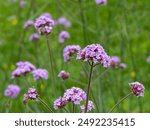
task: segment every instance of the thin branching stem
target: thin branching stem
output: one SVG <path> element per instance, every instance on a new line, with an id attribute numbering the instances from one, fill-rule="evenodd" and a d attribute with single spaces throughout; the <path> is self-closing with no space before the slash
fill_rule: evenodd
<path id="1" fill-rule="evenodd" d="M 52 75 L 51 77 L 52 79 L 51 83 L 52 81 L 53 85 L 53 86 L 55 93 L 57 92 L 55 88 L 56 88 L 55 81 L 54 77 L 55 77 L 53 65 L 52 56 L 52 52 L 49 41 L 48 36 L 46 36 L 47 44 L 49 55 L 50 66 Z"/>
<path id="2" fill-rule="evenodd" d="M 40 98 L 37 99 L 48 109 L 51 113 L 54 113 L 52 109 Z"/>
<path id="3" fill-rule="evenodd" d="M 90 66 L 92 65 L 89 60 L 88 63 Z"/>
<path id="4" fill-rule="evenodd" d="M 106 70 L 101 73 L 101 74 L 96 77 L 98 78 L 93 79 L 93 82 L 97 81 L 97 80 L 106 74 L 106 71 L 107 73 L 110 69 L 111 68 L 107 68 Z"/>
<path id="5" fill-rule="evenodd" d="M 112 111 L 118 106 L 126 99 L 133 94 L 132 92 L 130 93 L 123 98 L 115 104 L 112 108 L 108 113 L 114 112 Z"/>

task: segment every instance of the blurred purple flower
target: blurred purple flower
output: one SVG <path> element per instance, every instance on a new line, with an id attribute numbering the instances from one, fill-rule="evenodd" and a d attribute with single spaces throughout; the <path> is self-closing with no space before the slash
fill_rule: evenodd
<path id="1" fill-rule="evenodd" d="M 129 83 L 131 89 L 134 95 L 138 96 L 142 96 L 143 98 L 144 94 L 144 85 L 138 82 L 131 82 L 133 83 Z"/>
<path id="2" fill-rule="evenodd" d="M 70 88 L 72 89 L 67 89 L 64 94 L 64 97 L 66 101 L 71 102 L 74 104 L 80 104 L 81 101 L 85 101 L 86 99 L 86 94 L 81 88 L 75 87 Z"/>
<path id="3" fill-rule="evenodd" d="M 125 63 L 120 63 L 120 68 L 122 69 L 126 69 L 126 67 L 127 67 Z"/>
<path id="4" fill-rule="evenodd" d="M 96 0 L 96 4 L 99 5 L 103 4 L 106 5 L 107 4 L 107 0 Z"/>
<path id="5" fill-rule="evenodd" d="M 20 91 L 20 87 L 16 85 L 15 85 L 12 84 L 8 86 L 4 93 L 4 95 L 12 98 L 17 98 L 18 95 Z"/>
<path id="6" fill-rule="evenodd" d="M 88 45 L 84 48 L 80 50 L 77 56 L 77 59 L 80 59 L 86 61 L 91 61 L 95 63 L 99 63 L 103 65 L 103 67 L 109 67 L 110 65 L 110 58 L 107 54 L 103 48 L 100 44 L 90 44 L 92 45 Z"/>
<path id="7" fill-rule="evenodd" d="M 19 3 L 20 7 L 23 8 L 24 7 L 26 3 L 25 0 L 20 0 Z"/>
<path id="8" fill-rule="evenodd" d="M 51 19 L 52 19 L 52 17 L 50 13 L 46 12 L 41 15 L 44 16 L 45 16 Z"/>
<path id="9" fill-rule="evenodd" d="M 40 37 L 38 33 L 34 33 L 30 35 L 29 40 L 32 41 L 38 41 Z"/>
<path id="10" fill-rule="evenodd" d="M 67 72 L 63 70 L 59 72 L 61 73 L 58 74 L 58 77 L 62 79 L 63 80 L 64 80 L 68 79 L 70 74 Z"/>
<path id="11" fill-rule="evenodd" d="M 92 101 L 90 101 L 89 99 L 88 104 L 87 112 L 92 111 L 90 110 L 95 109 L 95 107 Z M 80 107 L 83 113 L 85 110 L 85 105 L 84 105 L 80 106 Z"/>
<path id="12" fill-rule="evenodd" d="M 59 35 L 59 43 L 64 43 L 66 41 L 64 40 L 70 38 L 70 34 L 66 31 L 61 31 Z"/>
<path id="13" fill-rule="evenodd" d="M 66 102 L 65 98 L 61 97 L 60 97 L 54 101 L 54 109 L 59 109 L 63 108 L 66 104 Z"/>
<path id="14" fill-rule="evenodd" d="M 36 20 L 34 24 L 34 26 L 38 31 L 41 35 L 46 35 L 50 34 L 53 28 L 54 22 L 52 19 L 44 15 L 43 15 L 38 18 Z"/>
<path id="15" fill-rule="evenodd" d="M 34 26 L 34 21 L 29 19 L 30 20 L 27 20 L 23 26 L 24 30 L 25 29 L 31 26 Z"/>
<path id="16" fill-rule="evenodd" d="M 14 78 L 19 76 L 24 75 L 31 72 L 36 69 L 35 66 L 31 64 L 32 63 L 25 61 L 27 62 L 23 62 L 21 61 L 17 63 L 16 64 L 17 68 L 12 72 L 12 78 Z"/>
<path id="17" fill-rule="evenodd" d="M 77 53 L 78 53 L 80 49 L 81 49 L 79 45 L 69 45 L 65 47 L 63 51 L 64 60 L 65 62 L 70 61 L 71 57 L 72 56 Z"/>
<path id="18" fill-rule="evenodd" d="M 147 62 L 150 63 L 150 55 L 147 59 Z"/>
<path id="19" fill-rule="evenodd" d="M 110 59 L 110 66 L 115 68 L 118 67 L 118 66 L 120 62 L 120 58 L 117 56 L 112 56 Z"/>
<path id="20" fill-rule="evenodd" d="M 45 79 L 45 80 L 48 79 L 48 71 L 45 69 L 37 69 L 33 71 L 32 72 L 34 79 L 34 80 Z"/>
<path id="21" fill-rule="evenodd" d="M 64 17 L 60 17 L 55 23 L 55 25 L 64 25 L 66 27 L 71 27 L 71 23 Z"/>
<path id="22" fill-rule="evenodd" d="M 35 88 L 29 88 L 27 93 L 25 94 L 24 95 L 23 102 L 26 103 L 27 103 L 28 100 L 37 100 L 37 99 L 39 96 Z"/>

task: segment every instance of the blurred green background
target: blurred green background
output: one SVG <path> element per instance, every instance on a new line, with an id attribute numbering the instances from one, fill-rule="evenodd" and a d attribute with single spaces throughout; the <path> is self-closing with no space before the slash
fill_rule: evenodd
<path id="1" fill-rule="evenodd" d="M 150 112 L 150 88 L 149 90 L 150 82 L 150 65 L 145 61 L 150 54 L 150 0 L 109 0 L 106 6 L 100 6 L 96 5 L 95 0 L 26 0 L 26 4 L 22 9 L 19 5 L 19 1 L 13 3 L 11 0 L 0 1 L 0 71 L 0 112 L 48 112 L 39 102 L 31 101 L 25 105 L 22 103 L 23 95 L 29 87 L 35 86 L 40 94 L 40 97 L 52 107 L 53 107 L 53 101 L 60 96 L 62 96 L 65 90 L 74 86 L 80 87 L 85 90 L 88 78 L 83 68 L 88 72 L 89 68 L 88 64 L 81 61 L 76 61 L 74 57 L 69 63 L 63 63 L 63 49 L 66 45 L 77 44 L 84 48 L 87 44 L 100 43 L 105 49 L 110 56 L 116 55 L 120 57 L 121 61 L 127 64 L 127 68 L 125 70 L 117 69 L 112 69 L 105 71 L 100 65 L 96 67 L 95 66 L 92 84 L 92 90 L 90 98 L 94 102 L 96 109 L 91 112 L 107 112 L 112 108 L 114 104 L 130 92 L 128 83 L 135 81 L 141 82 L 145 87 L 145 94 L 144 98 L 132 96 L 122 103 L 114 112 Z M 66 17 L 72 24 L 71 28 L 66 28 L 62 26 L 54 27 L 52 34 L 49 37 L 53 53 L 53 58 L 55 61 L 55 68 L 54 66 L 56 84 L 52 87 L 51 74 L 49 63 L 48 51 L 45 37 L 41 36 L 40 40 L 36 43 L 29 41 L 29 36 L 37 30 L 33 29 L 23 29 L 24 23 L 29 19 L 35 20 L 37 17 L 46 12 L 50 13 L 55 21 L 62 16 Z M 11 72 L 16 68 L 15 64 L 19 61 L 28 61 L 34 64 L 38 68 L 46 68 L 49 72 L 49 79 L 36 82 L 33 80 L 32 76 L 28 76 L 27 79 L 21 77 L 14 80 L 11 79 Z M 4 91 L 9 84 L 16 84 L 21 87 L 21 91 L 17 99 L 12 99 L 4 96 Z M 72 37 L 63 44 L 58 44 L 58 35 L 61 30 L 67 30 Z M 65 81 L 61 81 L 56 75 L 63 69 L 70 73 L 70 78 Z M 62 109 L 55 112 L 64 112 Z M 71 109 L 70 104 L 66 108 Z M 77 111 L 80 108 L 76 108 Z"/>

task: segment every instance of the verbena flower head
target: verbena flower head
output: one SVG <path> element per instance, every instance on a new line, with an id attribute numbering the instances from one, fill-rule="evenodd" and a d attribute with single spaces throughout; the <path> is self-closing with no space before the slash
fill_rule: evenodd
<path id="1" fill-rule="evenodd" d="M 58 75 L 58 77 L 62 79 L 63 80 L 64 80 L 68 79 L 70 74 L 67 72 L 63 70 L 62 69 Z"/>
<path id="2" fill-rule="evenodd" d="M 23 26 L 24 30 L 25 29 L 34 25 L 34 21 L 32 20 L 27 20 Z"/>
<path id="3" fill-rule="evenodd" d="M 31 72 L 36 69 L 34 65 L 27 61 L 25 62 L 19 61 L 21 62 L 16 63 L 17 68 L 12 72 L 12 78 L 18 77 L 22 75 L 24 75 Z"/>
<path id="4" fill-rule="evenodd" d="M 70 38 L 70 34 L 66 31 L 61 31 L 59 35 L 59 43 L 64 43 L 66 41 L 64 40 Z"/>
<path id="5" fill-rule="evenodd" d="M 120 64 L 120 58 L 117 56 L 112 56 L 110 59 L 110 66 L 115 68 L 119 66 L 118 65 Z"/>
<path id="6" fill-rule="evenodd" d="M 20 87 L 16 85 L 15 85 L 12 84 L 8 86 L 4 93 L 4 95 L 12 98 L 17 98 L 18 95 L 20 91 Z"/>
<path id="7" fill-rule="evenodd" d="M 45 79 L 45 80 L 48 79 L 48 71 L 45 69 L 37 69 L 33 71 L 32 72 L 34 79 L 34 80 Z"/>
<path id="8" fill-rule="evenodd" d="M 60 17 L 56 22 L 55 24 L 58 25 L 64 25 L 66 27 L 70 27 L 71 25 L 71 23 L 64 17 Z"/>
<path id="9" fill-rule="evenodd" d="M 88 103 L 87 112 L 92 111 L 90 110 L 95 109 L 95 107 L 92 101 L 89 100 Z M 80 107 L 83 113 L 85 110 L 85 105 L 84 105 L 80 106 Z"/>
<path id="10" fill-rule="evenodd" d="M 65 93 L 64 92 L 64 97 L 66 101 L 71 102 L 74 104 L 80 104 L 81 101 L 85 101 L 86 99 L 86 94 L 81 88 L 75 87 L 70 88 L 72 89 L 67 89 Z"/>
<path id="11" fill-rule="evenodd" d="M 126 69 L 126 67 L 127 67 L 125 63 L 120 63 L 120 68 L 122 69 Z"/>
<path id="12" fill-rule="evenodd" d="M 80 50 L 77 56 L 77 59 L 80 59 L 86 61 L 91 61 L 95 63 L 99 63 L 103 65 L 103 67 L 109 67 L 110 65 L 110 58 L 107 54 L 103 48 L 100 44 L 90 44 L 92 45 L 88 45 L 84 48 Z"/>
<path id="13" fill-rule="evenodd" d="M 29 88 L 27 93 L 25 94 L 24 95 L 23 102 L 26 103 L 27 103 L 28 100 L 37 100 L 37 99 L 39 96 L 35 88 Z"/>
<path id="14" fill-rule="evenodd" d="M 66 103 L 66 102 L 65 98 L 61 97 L 60 97 L 54 101 L 54 109 L 60 109 L 64 107 L 65 107 Z"/>
<path id="15" fill-rule="evenodd" d="M 150 63 L 150 55 L 147 59 L 147 62 Z"/>
<path id="16" fill-rule="evenodd" d="M 80 47 L 79 45 L 69 45 L 65 47 L 63 51 L 63 55 L 64 59 L 65 62 L 70 61 L 72 55 L 73 56 L 75 54 L 77 54 L 81 48 Z"/>
<path id="17" fill-rule="evenodd" d="M 99 5 L 103 4 L 106 5 L 107 4 L 107 0 L 96 0 L 96 4 Z"/>
<path id="18" fill-rule="evenodd" d="M 144 85 L 138 82 L 133 82 L 129 84 L 132 92 L 133 92 L 134 95 L 138 96 L 142 96 L 143 98 L 144 94 Z"/>
<path id="19" fill-rule="evenodd" d="M 38 41 L 40 37 L 38 33 L 34 33 L 30 35 L 29 40 L 32 41 Z"/>
<path id="20" fill-rule="evenodd" d="M 52 19 L 44 15 L 43 15 L 38 18 L 36 20 L 34 24 L 34 26 L 38 31 L 41 35 L 46 35 L 50 34 L 53 28 L 54 22 Z"/>

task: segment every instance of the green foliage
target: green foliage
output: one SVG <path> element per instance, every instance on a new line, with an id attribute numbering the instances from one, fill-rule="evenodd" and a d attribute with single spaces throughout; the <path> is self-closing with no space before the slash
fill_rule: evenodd
<path id="1" fill-rule="evenodd" d="M 66 89 L 75 86 L 81 87 L 82 89 L 86 90 L 88 78 L 83 68 L 89 73 L 89 67 L 87 63 L 73 59 L 68 63 L 63 63 L 63 48 L 67 45 L 74 44 L 78 44 L 82 47 L 92 43 L 99 43 L 104 46 L 106 52 L 110 55 L 116 55 L 120 57 L 122 62 L 127 63 L 127 69 L 123 70 L 119 69 L 111 69 L 106 72 L 100 65 L 94 68 L 94 73 L 91 88 L 92 88 L 90 96 L 97 108 L 91 112 L 108 112 L 116 102 L 122 98 L 130 92 L 128 83 L 135 81 L 141 82 L 145 87 L 145 96 L 142 98 L 138 98 L 134 96 L 131 97 L 122 103 L 114 112 L 150 112 L 149 104 L 150 94 L 149 85 L 150 87 L 150 64 L 146 63 L 146 59 L 150 54 L 150 28 L 149 24 L 150 18 L 150 4 L 149 0 L 136 0 L 136 3 L 132 0 L 108 0 L 108 4 L 105 6 L 97 6 L 94 0 L 81 0 L 81 4 L 78 0 L 29 0 L 23 8 L 18 7 L 19 3 L 12 3 L 8 0 L 3 1 L 1 0 L 0 3 L 0 60 L 0 112 L 48 112 L 39 102 L 31 101 L 25 105 L 22 103 L 23 95 L 29 87 L 36 86 L 41 98 L 51 106 L 53 106 L 53 101 L 60 96 L 62 96 Z M 39 16 L 45 12 L 49 12 L 55 20 L 64 15 L 72 24 L 71 28 L 58 27 L 54 27 L 52 34 L 49 37 L 53 53 L 53 57 L 55 61 L 55 65 L 54 69 L 55 73 L 56 86 L 52 86 L 51 75 L 49 64 L 48 49 L 47 50 L 46 40 L 43 35 L 38 43 L 29 42 L 29 35 L 37 30 L 33 29 L 23 29 L 23 24 L 29 19 L 35 20 Z M 11 73 L 15 68 L 15 64 L 19 61 L 29 61 L 39 68 L 46 68 L 49 72 L 49 79 L 35 82 L 31 75 L 25 80 L 23 76 L 14 80 L 11 79 Z M 9 84 L 17 84 L 21 87 L 21 91 L 17 99 L 14 100 L 4 96 L 4 91 Z M 60 31 L 66 29 L 72 37 L 63 44 L 58 44 L 58 35 Z M 70 77 L 67 81 L 62 81 L 56 76 L 62 69 L 70 72 Z M 66 107 L 70 110 L 72 107 L 70 104 Z M 27 79 L 31 85 L 25 82 Z M 56 112 L 64 112 L 63 110 Z"/>

